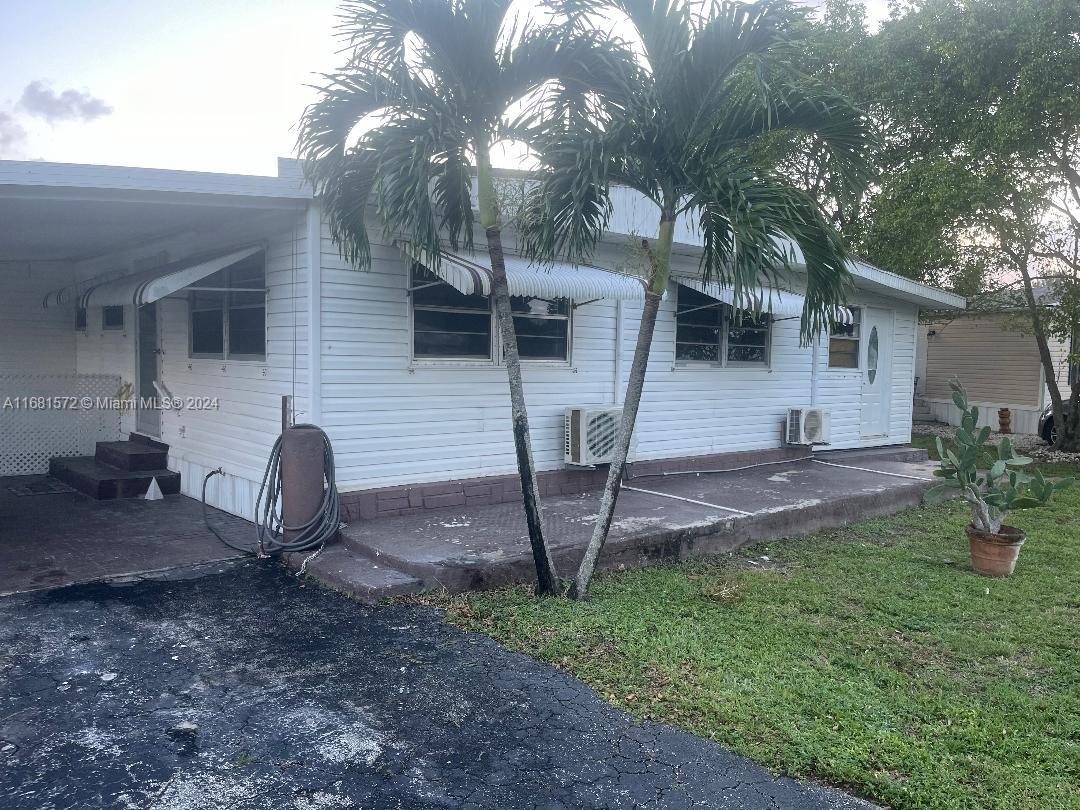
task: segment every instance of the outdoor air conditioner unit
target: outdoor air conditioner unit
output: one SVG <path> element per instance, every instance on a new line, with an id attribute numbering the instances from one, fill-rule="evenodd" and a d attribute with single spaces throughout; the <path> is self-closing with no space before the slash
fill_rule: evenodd
<path id="1" fill-rule="evenodd" d="M 829 411 L 817 408 L 792 408 L 788 410 L 785 431 L 786 445 L 814 445 L 830 443 L 831 422 Z"/>
<path id="2" fill-rule="evenodd" d="M 610 463 L 613 457 L 617 432 L 622 418 L 622 407 L 584 406 L 582 407 L 569 407 L 565 409 L 565 447 L 564 460 L 566 464 L 580 466 L 592 466 L 598 464 Z M 630 453 L 633 449 L 636 433 L 632 435 Z"/>

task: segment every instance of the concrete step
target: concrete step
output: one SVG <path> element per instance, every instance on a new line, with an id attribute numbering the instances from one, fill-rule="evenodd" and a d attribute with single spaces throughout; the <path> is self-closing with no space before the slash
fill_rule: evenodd
<path id="1" fill-rule="evenodd" d="M 385 599 L 418 593 L 424 589 L 421 581 L 392 567 L 355 554 L 343 544 L 332 544 L 307 565 L 306 573 L 331 588 L 368 604 L 375 604 Z M 286 555 L 287 566 L 297 571 L 311 553 L 295 553 Z"/>
<path id="2" fill-rule="evenodd" d="M 814 457 L 826 461 L 848 464 L 855 464 L 862 461 L 884 461 L 914 463 L 924 462 L 928 460 L 928 454 L 925 449 L 906 446 L 888 446 L 890 447 L 868 448 L 815 452 Z"/>
<path id="3" fill-rule="evenodd" d="M 96 443 L 95 458 L 104 464 L 126 471 L 147 471 L 160 470 L 167 467 L 168 459 L 167 448 L 163 450 L 147 443 L 130 441 L 100 442 Z"/>
<path id="4" fill-rule="evenodd" d="M 49 472 L 51 476 L 68 484 L 83 493 L 100 500 L 143 496 L 155 477 L 164 495 L 180 493 L 181 474 L 165 469 L 132 471 L 122 469 L 106 464 L 91 456 L 84 457 L 54 458 L 50 460 Z"/>
<path id="5" fill-rule="evenodd" d="M 389 549 L 373 548 L 359 526 L 349 525 L 342 529 L 340 534 L 341 544 L 354 557 L 375 565 L 397 570 L 410 577 L 414 578 L 425 587 L 437 587 L 441 580 L 441 576 L 444 565 L 443 553 L 440 549 L 416 548 L 403 549 L 400 555 Z"/>

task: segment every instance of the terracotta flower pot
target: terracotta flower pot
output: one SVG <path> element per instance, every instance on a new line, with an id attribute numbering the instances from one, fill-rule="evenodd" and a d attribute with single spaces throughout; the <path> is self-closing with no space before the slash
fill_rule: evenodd
<path id="1" fill-rule="evenodd" d="M 965 528 L 969 539 L 972 564 L 977 573 L 985 576 L 1002 577 L 1013 574 L 1020 549 L 1026 539 L 1024 533 L 1017 528 L 1002 525 L 1000 533 L 994 534 L 981 531 L 970 524 Z"/>

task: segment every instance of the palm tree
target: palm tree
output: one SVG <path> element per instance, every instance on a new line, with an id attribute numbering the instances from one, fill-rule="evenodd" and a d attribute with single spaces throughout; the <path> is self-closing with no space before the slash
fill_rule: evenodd
<path id="1" fill-rule="evenodd" d="M 561 588 L 543 536 L 543 520 L 501 240 L 501 220 L 491 162 L 491 148 L 502 142 L 539 137 L 546 122 L 574 119 L 594 108 L 608 81 L 620 76 L 628 56 L 608 38 L 576 28 L 551 16 L 536 22 L 508 15 L 511 0 L 354 0 L 342 3 L 340 28 L 349 58 L 343 70 L 323 77 L 318 100 L 304 112 L 297 147 L 305 162 L 305 172 L 324 208 L 333 237 L 345 257 L 358 267 L 369 266 L 368 218 L 372 206 L 384 231 L 436 271 L 443 239 L 454 249 L 473 246 L 472 176 L 478 177 L 479 224 L 484 230 L 492 271 L 492 295 L 509 382 L 516 458 L 540 594 L 556 594 Z"/>
<path id="2" fill-rule="evenodd" d="M 638 66 L 627 73 L 624 103 L 620 113 L 593 126 L 583 119 L 547 138 L 541 150 L 546 174 L 529 198 L 524 217 L 525 250 L 539 257 L 584 256 L 602 236 L 610 210 L 609 183 L 626 185 L 653 201 L 659 210 L 658 239 L 643 242 L 648 274 L 648 290 L 625 395 L 622 420 L 595 528 L 570 593 L 584 598 L 610 528 L 641 396 L 658 308 L 669 281 L 676 218 L 687 215 L 696 221 L 703 240 L 701 278 L 731 287 L 738 307 L 758 314 L 766 304 L 756 292 L 759 285 L 777 286 L 795 269 L 797 245 L 807 277 L 807 295 L 800 325 L 803 343 L 811 342 L 829 325 L 850 284 L 845 247 L 813 198 L 791 186 L 760 160 L 768 140 L 788 134 L 817 142 L 829 157 L 829 176 L 836 187 L 853 191 L 866 182 L 870 138 L 864 116 L 845 98 L 794 73 L 793 23 L 801 14 L 786 2 L 696 4 L 685 0 L 611 0 L 603 20 L 619 18 L 635 33 Z"/>

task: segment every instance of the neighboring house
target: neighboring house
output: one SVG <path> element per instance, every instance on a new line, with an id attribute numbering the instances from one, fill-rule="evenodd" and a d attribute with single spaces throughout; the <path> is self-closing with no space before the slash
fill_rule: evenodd
<path id="1" fill-rule="evenodd" d="M 920 358 L 925 357 L 925 370 L 921 365 L 916 405 L 932 420 L 959 426 L 960 415 L 951 398 L 950 381 L 957 378 L 966 386 L 971 404 L 979 406 L 980 425 L 999 426 L 998 409 L 1007 407 L 1011 412 L 1012 430 L 1017 433 L 1034 434 L 1038 432 L 1039 420 L 1050 399 L 1036 341 L 1030 330 L 1023 331 L 1024 313 L 1016 311 L 971 312 L 944 314 L 920 325 Z M 1066 392 L 1070 377 L 1068 342 L 1052 338 L 1049 343 L 1059 385 Z"/>
<path id="2" fill-rule="evenodd" d="M 146 396 L 158 391 L 183 401 L 183 409 L 37 413 L 0 411 L 12 429 L 0 441 L 0 474 L 45 471 L 49 457 L 93 453 L 93 439 L 115 440 L 131 431 L 161 441 L 183 492 L 198 498 L 204 475 L 221 466 L 207 495 L 211 504 L 250 518 L 264 466 L 281 424 L 281 397 L 292 396 L 295 421 L 322 425 L 336 448 L 338 485 L 352 517 L 511 498 L 516 478 L 505 369 L 500 364 L 490 303 L 486 251 L 444 258 L 441 278 L 408 260 L 392 241 L 373 231 L 373 268 L 358 273 L 341 258 L 294 161 L 282 160 L 276 178 L 0 160 L 0 399 L 41 390 L 59 396 L 112 386 Z M 740 318 L 729 292 L 695 282 L 700 247 L 692 225 L 679 222 L 674 261 L 676 277 L 662 303 L 637 431 L 636 459 L 642 461 L 778 451 L 788 408 L 820 407 L 830 411 L 832 449 L 901 444 L 910 439 L 918 310 L 962 309 L 965 300 L 860 262 L 853 266 L 855 289 L 833 332 L 810 346 L 800 346 L 798 279 L 792 292 L 761 291 L 770 314 L 759 319 Z M 634 245 L 655 232 L 656 212 L 642 197 L 620 190 L 607 239 L 589 267 L 536 268 L 513 256 L 508 259 L 537 462 L 546 492 L 568 492 L 601 479 L 589 470 L 575 477 L 564 465 L 564 410 L 569 406 L 618 404 L 628 374 L 643 292 Z"/>

